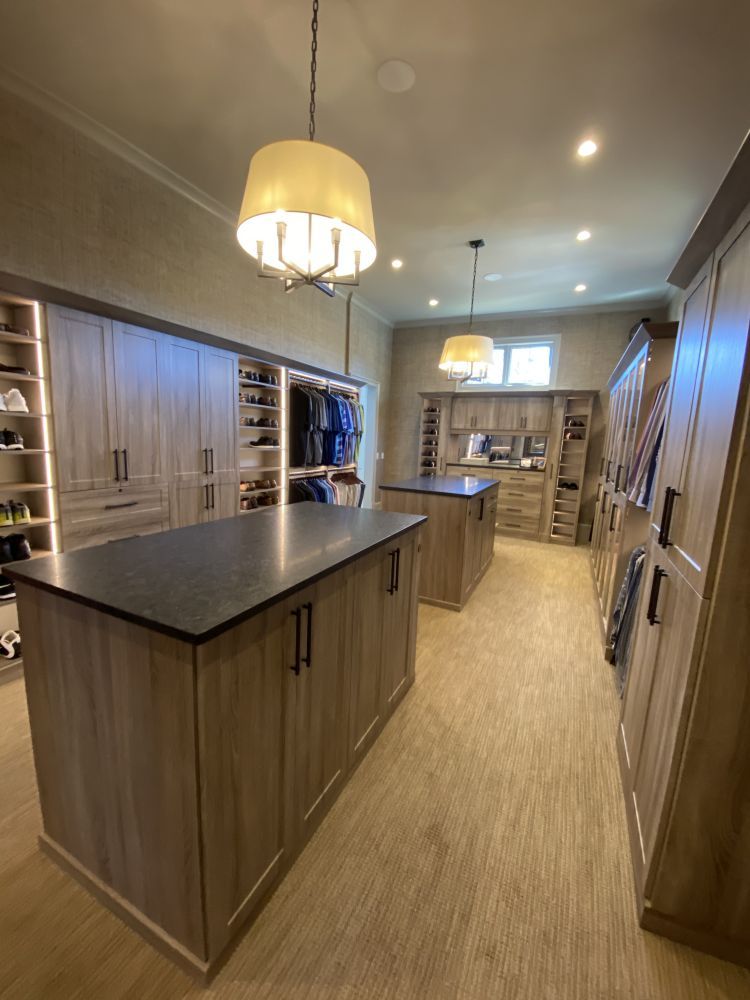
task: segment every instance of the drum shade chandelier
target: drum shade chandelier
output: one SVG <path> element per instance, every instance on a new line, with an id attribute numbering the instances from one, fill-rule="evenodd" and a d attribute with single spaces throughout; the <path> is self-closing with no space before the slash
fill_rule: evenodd
<path id="1" fill-rule="evenodd" d="M 474 263 L 468 333 L 447 338 L 445 342 L 439 366 L 443 370 L 447 371 L 449 379 L 460 381 L 485 381 L 490 367 L 493 363 L 494 344 L 492 338 L 484 336 L 472 334 L 476 280 L 479 249 L 485 245 L 484 239 L 470 240 L 468 244 L 474 251 Z"/>
<path id="2" fill-rule="evenodd" d="M 275 142 L 258 150 L 251 160 L 237 228 L 237 238 L 244 250 L 258 261 L 258 275 L 283 280 L 286 292 L 303 285 L 313 285 L 332 296 L 336 285 L 358 285 L 360 272 L 371 266 L 376 257 L 375 233 L 368 176 L 360 165 L 340 150 L 315 142 L 315 130 L 318 14 L 319 0 L 313 0 L 309 126 L 309 140 L 290 140 Z"/>

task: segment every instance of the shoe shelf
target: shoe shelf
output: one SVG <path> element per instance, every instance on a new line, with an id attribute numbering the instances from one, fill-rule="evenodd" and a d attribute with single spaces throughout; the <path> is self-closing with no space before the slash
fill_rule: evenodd
<path id="1" fill-rule="evenodd" d="M 563 419 L 557 466 L 557 473 L 550 529 L 550 541 L 562 544 L 575 544 L 581 503 L 581 497 L 589 440 L 589 430 L 592 408 L 591 397 L 567 397 Z M 567 489 L 562 485 L 567 482 L 575 483 L 576 489 Z M 566 437 L 565 434 L 575 434 L 581 437 Z"/>
<path id="2" fill-rule="evenodd" d="M 54 479 L 54 461 L 51 407 L 51 398 L 49 389 L 45 316 L 43 304 L 7 295 L 0 292 L 0 324 L 13 326 L 31 331 L 28 335 L 10 330 L 0 330 L 0 393 L 3 399 L 0 415 L 0 430 L 14 431 L 23 441 L 24 448 L 0 448 L 0 502 L 24 503 L 29 512 L 29 520 L 0 524 L 0 537 L 6 539 L 12 535 L 24 535 L 30 546 L 32 559 L 43 558 L 58 550 L 57 500 Z M 15 624 L 3 623 L 7 627 L 18 628 L 14 599 L 0 601 L 0 606 L 10 606 L 9 616 Z M 30 373 L 3 371 L 2 367 L 19 367 Z M 8 408 L 8 396 L 15 405 L 25 405 L 26 409 Z"/>
<path id="3" fill-rule="evenodd" d="M 354 471 L 358 468 L 354 462 L 343 466 L 327 465 L 289 468 L 289 474 L 290 478 L 302 478 L 342 472 Z"/>
<path id="4" fill-rule="evenodd" d="M 441 432 L 443 401 L 440 397 L 423 397 L 420 415 L 419 440 L 419 452 L 417 470 L 418 476 L 435 476 L 440 474 L 443 462 L 444 447 L 441 447 Z M 430 466 L 429 462 L 435 463 Z"/>
<path id="5" fill-rule="evenodd" d="M 267 410 L 277 412 L 281 412 L 283 408 L 279 406 L 268 406 L 268 405 L 240 402 L 239 405 L 240 409 L 256 409 Z"/>
<path id="6" fill-rule="evenodd" d="M 278 486 L 257 489 L 248 491 L 244 491 L 240 490 L 240 497 L 249 497 L 272 492 L 277 492 L 283 489 L 283 486 L 277 485 Z"/>
<path id="7" fill-rule="evenodd" d="M 277 452 L 281 451 L 281 445 L 253 445 L 243 444 L 242 447 L 247 451 L 244 453 L 265 452 L 272 451 Z M 258 428 L 246 428 L 249 430 L 257 432 Z M 260 430 L 269 430 L 266 428 L 260 428 Z"/>

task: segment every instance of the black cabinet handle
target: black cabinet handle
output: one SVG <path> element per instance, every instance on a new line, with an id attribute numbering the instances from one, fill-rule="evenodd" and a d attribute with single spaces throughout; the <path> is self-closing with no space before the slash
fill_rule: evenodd
<path id="1" fill-rule="evenodd" d="M 612 464 L 611 460 L 607 460 L 606 467 L 606 478 L 608 482 L 611 482 L 611 464 Z"/>
<path id="2" fill-rule="evenodd" d="M 312 638 L 312 619 L 313 607 L 311 602 L 308 602 L 301 606 L 307 611 L 307 649 L 306 656 L 301 659 L 309 670 L 311 666 Z"/>
<path id="3" fill-rule="evenodd" d="M 119 482 L 120 481 L 119 462 L 119 452 L 117 448 L 113 452 L 114 456 L 115 470 L 115 480 Z"/>
<path id="4" fill-rule="evenodd" d="M 395 583 L 396 561 L 396 548 L 389 553 L 391 560 L 390 575 L 389 586 L 387 592 L 391 595 L 395 593 L 396 588 Z"/>
<path id="5" fill-rule="evenodd" d="M 298 676 L 300 672 L 301 621 L 301 609 L 297 608 L 290 613 L 296 618 L 295 647 L 295 663 L 289 667 Z"/>
<path id="6" fill-rule="evenodd" d="M 127 449 L 123 449 L 124 474 L 124 480 L 127 481 L 129 480 L 129 470 L 127 453 Z"/>
<path id="7" fill-rule="evenodd" d="M 209 489 L 207 484 L 204 485 L 205 495 L 205 509 L 208 510 L 210 509 L 209 498 Z"/>
<path id="8" fill-rule="evenodd" d="M 213 483 L 211 485 L 211 509 L 215 509 L 215 487 Z"/>
<path id="9" fill-rule="evenodd" d="M 646 618 L 651 626 L 661 624 L 661 620 L 657 615 L 657 610 L 661 580 L 668 575 L 658 564 L 654 568 Z"/>
<path id="10" fill-rule="evenodd" d="M 484 497 L 480 498 L 480 511 L 478 520 L 483 522 L 484 512 Z"/>
<path id="11" fill-rule="evenodd" d="M 211 459 L 210 474 L 214 474 L 215 469 L 214 468 L 214 450 L 212 446 L 209 450 L 210 452 Z"/>
<path id="12" fill-rule="evenodd" d="M 399 587 L 400 575 L 400 547 L 396 548 L 395 573 L 395 592 L 398 592 Z"/>
<path id="13" fill-rule="evenodd" d="M 202 449 L 204 456 L 204 474 L 209 474 L 208 461 L 208 448 L 204 448 Z"/>
<path id="14" fill-rule="evenodd" d="M 605 458 L 602 455 L 600 466 L 600 475 L 603 475 L 604 471 Z"/>
<path id="15" fill-rule="evenodd" d="M 616 492 L 618 492 L 620 488 L 620 477 L 623 470 L 623 466 L 618 463 L 615 478 L 614 487 Z"/>
<path id="16" fill-rule="evenodd" d="M 134 500 L 132 501 L 116 504 L 107 504 L 104 506 L 104 510 L 112 510 L 137 506 L 139 502 Z"/>
<path id="17" fill-rule="evenodd" d="M 669 538 L 675 498 L 682 494 L 672 487 L 667 487 L 665 491 L 665 496 L 662 514 L 662 518 L 658 540 L 658 544 L 665 549 L 673 544 Z"/>
<path id="18" fill-rule="evenodd" d="M 610 511 L 610 515 L 609 530 L 611 533 L 614 529 L 614 518 L 616 510 L 617 509 L 615 504 L 611 503 Z"/>

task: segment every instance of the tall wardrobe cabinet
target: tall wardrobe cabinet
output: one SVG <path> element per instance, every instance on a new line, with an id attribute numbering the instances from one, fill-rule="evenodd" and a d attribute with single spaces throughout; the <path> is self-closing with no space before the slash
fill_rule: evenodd
<path id="1" fill-rule="evenodd" d="M 672 275 L 684 277 L 687 264 L 714 231 L 716 248 L 687 286 L 672 372 L 664 438 L 629 676 L 625 692 L 618 742 L 641 923 L 645 927 L 738 962 L 750 965 L 750 506 L 750 205 L 740 208 L 735 164 L 733 182 L 721 188 Z M 737 161 L 744 164 L 744 201 L 750 200 L 750 148 L 746 145 Z M 727 233 L 722 220 L 734 217 L 736 221 Z"/>

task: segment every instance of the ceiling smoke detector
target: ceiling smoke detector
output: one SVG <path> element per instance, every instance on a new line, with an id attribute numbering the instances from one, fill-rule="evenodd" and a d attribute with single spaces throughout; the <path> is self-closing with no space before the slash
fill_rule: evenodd
<path id="1" fill-rule="evenodd" d="M 390 93 L 402 93 L 412 89 L 416 80 L 416 72 L 410 64 L 402 60 L 394 59 L 384 62 L 377 71 L 377 80 L 382 89 Z"/>

